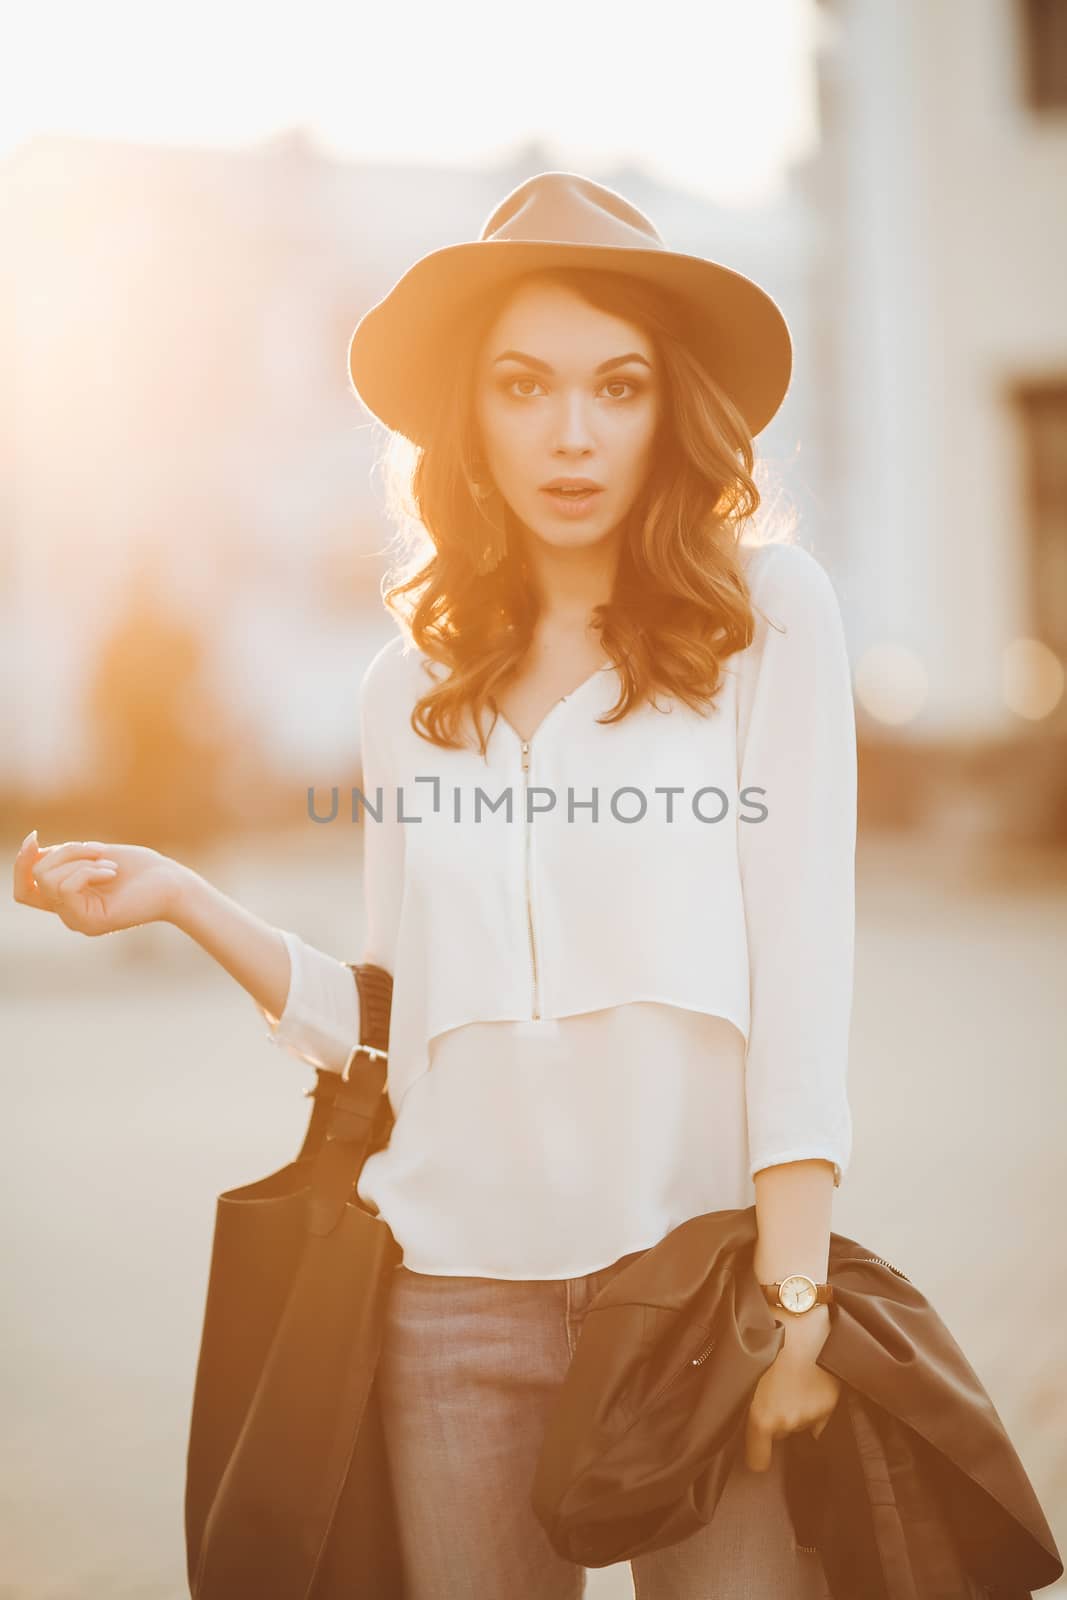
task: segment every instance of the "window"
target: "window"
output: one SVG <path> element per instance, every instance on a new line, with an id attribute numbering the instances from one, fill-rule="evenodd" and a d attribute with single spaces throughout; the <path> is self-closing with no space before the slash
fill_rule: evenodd
<path id="1" fill-rule="evenodd" d="M 1067 0 L 1017 0 L 1022 40 L 1022 62 L 1027 103 L 1034 110 L 1067 110 Z"/>
<path id="2" fill-rule="evenodd" d="M 1067 374 L 1060 378 L 1024 384 L 1015 392 L 1022 429 L 1029 551 L 1030 601 L 1035 635 L 1063 660 L 1067 660 Z"/>

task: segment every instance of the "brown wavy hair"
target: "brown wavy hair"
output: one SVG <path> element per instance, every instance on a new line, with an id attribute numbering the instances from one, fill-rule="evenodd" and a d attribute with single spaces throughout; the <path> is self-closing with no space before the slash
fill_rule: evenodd
<path id="1" fill-rule="evenodd" d="M 495 516 L 503 517 L 507 551 L 494 571 L 480 574 L 477 559 L 492 525 L 472 487 L 480 452 L 474 413 L 475 367 L 482 340 L 519 281 L 534 278 L 570 286 L 591 305 L 632 321 L 650 337 L 665 376 L 665 402 L 652 455 L 654 464 L 627 518 L 611 600 L 593 608 L 603 647 L 620 671 L 622 686 L 616 705 L 600 721 L 616 722 L 660 688 L 698 709 L 710 703 L 720 687 L 722 662 L 752 641 L 755 624 L 739 552 L 742 530 L 761 506 L 752 436 L 741 413 L 689 347 L 683 308 L 669 292 L 626 274 L 588 268 L 551 268 L 515 277 L 482 299 L 456 339 L 448 384 L 437 394 L 429 441 L 420 448 L 394 433 L 384 456 L 386 503 L 406 558 L 383 578 L 382 601 L 422 652 L 449 672 L 417 701 L 411 717 L 412 729 L 438 746 L 461 747 L 460 720 L 470 710 L 484 757 L 487 743 L 481 720 L 484 710 L 496 711 L 492 692 L 518 666 L 530 645 L 540 607 L 516 519 L 505 503 Z"/>

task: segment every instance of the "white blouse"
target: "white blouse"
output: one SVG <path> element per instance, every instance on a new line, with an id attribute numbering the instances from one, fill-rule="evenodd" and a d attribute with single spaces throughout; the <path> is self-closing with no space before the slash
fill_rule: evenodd
<path id="1" fill-rule="evenodd" d="M 578 1277 L 646 1247 L 695 1214 L 754 1202 L 753 1174 L 771 1165 L 818 1156 L 833 1163 L 838 1185 L 851 1157 L 852 1128 L 846 1085 L 853 974 L 856 745 L 850 674 L 839 604 L 825 569 L 799 545 L 742 546 L 757 623 L 753 644 L 727 661 L 714 707 L 702 713 L 661 692 L 615 724 L 597 723 L 619 696 L 615 665 L 600 668 L 550 709 L 528 742 L 498 715 L 483 759 L 475 745 L 446 751 L 415 734 L 408 717 L 439 668 L 398 636 L 378 651 L 364 675 L 361 697 L 366 935 L 359 961 L 382 965 L 394 978 L 387 1089 L 395 1119 L 388 1147 L 367 1158 L 357 1194 L 389 1223 L 411 1271 L 514 1279 Z M 358 993 L 349 967 L 286 930 L 292 976 L 281 1019 L 260 1008 L 274 1041 L 315 1066 L 340 1071 L 359 1035 Z"/>

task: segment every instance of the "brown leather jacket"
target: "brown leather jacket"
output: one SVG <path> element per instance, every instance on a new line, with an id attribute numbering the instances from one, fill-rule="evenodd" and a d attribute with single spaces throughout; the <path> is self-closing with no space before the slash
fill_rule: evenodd
<path id="1" fill-rule="evenodd" d="M 819 1551 L 834 1600 L 1022 1600 L 1062 1576 L 1063 1564 L 1026 1472 L 985 1389 L 931 1304 L 902 1273 L 853 1240 L 831 1234 L 828 1278 L 834 1287 L 829 1333 L 817 1361 L 843 1383 L 838 1404 L 817 1441 L 809 1431 L 786 1436 L 786 1489 L 798 1544 Z M 758 1287 L 751 1265 L 757 1224 L 754 1207 L 710 1213 L 684 1223 L 611 1279 L 593 1301 L 545 1435 L 532 1490 L 532 1506 L 560 1555 L 586 1566 L 600 1567 L 679 1541 L 710 1521 L 735 1458 L 743 1448 L 746 1417 L 755 1386 L 780 1349 L 785 1336 Z"/>

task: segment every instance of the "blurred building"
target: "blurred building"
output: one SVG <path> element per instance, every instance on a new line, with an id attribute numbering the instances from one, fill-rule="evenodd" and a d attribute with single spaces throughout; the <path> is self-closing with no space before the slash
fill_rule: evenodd
<path id="1" fill-rule="evenodd" d="M 28 142 L 5 164 L 1 405 L 11 413 L 0 515 L 0 651 L 7 698 L 0 711 L 6 787 L 43 796 L 98 782 L 105 749 L 94 720 L 102 683 L 121 684 L 124 665 L 108 638 L 144 637 L 128 614 L 132 576 L 148 559 L 172 614 L 202 634 L 202 655 L 220 700 L 219 727 L 240 729 L 216 753 L 220 789 L 262 788 L 272 777 L 301 795 L 305 785 L 349 782 L 358 766 L 358 687 L 366 662 L 393 629 L 377 597 L 388 537 L 375 463 L 385 439 L 348 390 L 347 347 L 356 320 L 410 263 L 432 248 L 475 236 L 498 201 L 526 177 L 557 164 L 545 149 L 530 145 L 496 168 L 474 172 L 337 162 L 295 131 L 244 151 L 166 148 L 48 136 Z M 811 338 L 816 239 L 810 202 L 796 191 L 773 209 L 723 210 L 629 168 L 592 174 L 632 197 L 674 247 L 719 258 L 758 277 L 784 306 L 798 343 L 793 388 L 759 447 L 801 518 L 802 535 L 832 567 L 835 556 L 824 533 Z M 204 807 L 202 782 L 189 791 L 189 807 Z"/>
<path id="2" fill-rule="evenodd" d="M 1030 837 L 1067 836 L 1067 243 L 1067 4 L 1053 0 L 824 0 L 818 70 L 823 137 L 818 159 L 800 177 L 823 219 L 818 318 L 825 433 L 833 448 L 829 501 L 868 761 L 868 809 L 939 818 L 945 827 L 1014 832 Z"/>

